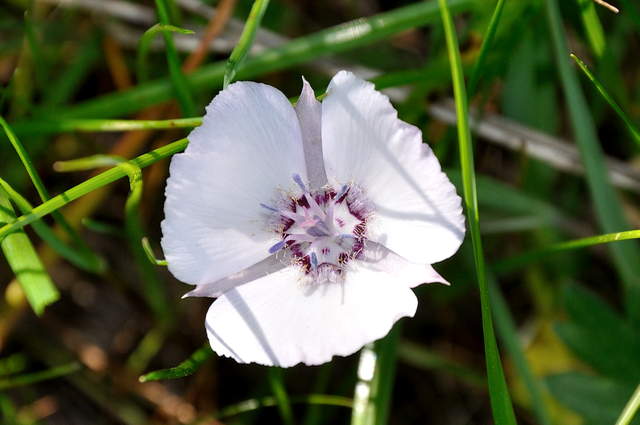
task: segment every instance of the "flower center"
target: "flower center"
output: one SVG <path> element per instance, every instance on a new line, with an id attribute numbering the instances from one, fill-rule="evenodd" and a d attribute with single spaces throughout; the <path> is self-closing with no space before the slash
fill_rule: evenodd
<path id="1" fill-rule="evenodd" d="M 338 190 L 328 185 L 316 191 L 307 190 L 299 175 L 294 173 L 293 178 L 303 192 L 302 196 L 287 195 L 275 201 L 276 206 L 260 205 L 271 210 L 272 214 L 268 224 L 269 229 L 277 234 L 280 240 L 268 250 L 272 254 L 282 251 L 287 251 L 292 265 L 299 267 L 315 286 L 328 282 L 339 282 L 343 277 L 346 264 L 360 255 L 367 241 L 367 222 L 374 214 L 373 206 L 357 185 L 344 185 Z"/>

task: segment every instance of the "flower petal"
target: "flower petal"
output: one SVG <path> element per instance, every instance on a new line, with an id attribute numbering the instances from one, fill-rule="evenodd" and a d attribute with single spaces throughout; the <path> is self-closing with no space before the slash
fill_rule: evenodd
<path id="1" fill-rule="evenodd" d="M 310 190 L 314 191 L 319 189 L 327 184 L 327 179 L 323 161 L 321 129 L 321 118 L 322 108 L 320 102 L 316 100 L 314 92 L 309 83 L 303 77 L 303 89 L 295 108 L 301 129 L 305 156 L 305 160 L 310 183 Z"/>
<path id="2" fill-rule="evenodd" d="M 410 288 L 387 274 L 376 270 L 364 263 L 357 262 L 347 272 L 345 280 L 340 283 L 325 283 L 317 287 L 310 285 L 300 286 L 298 271 L 289 268 L 280 273 L 275 273 L 227 292 L 215 301 L 209 310 L 206 319 L 206 328 L 212 348 L 220 355 L 229 356 L 240 362 L 289 367 L 302 362 L 308 365 L 315 365 L 327 362 L 335 355 L 346 356 L 356 352 L 364 345 L 385 336 L 400 317 L 413 316 L 417 307 L 417 300 Z"/>
<path id="3" fill-rule="evenodd" d="M 412 288 L 420 285 L 424 283 L 433 283 L 438 282 L 446 285 L 450 285 L 430 264 L 418 264 L 410 262 L 384 246 L 373 242 L 369 241 L 363 251 L 358 258 L 374 267 L 376 269 L 388 273 Z"/>
<path id="4" fill-rule="evenodd" d="M 178 279 L 191 284 L 201 284 L 213 282 L 245 269 L 269 256 L 268 249 L 274 244 L 273 234 L 264 230 L 270 211 L 260 206 L 282 196 L 279 191 L 290 189 L 301 192 L 291 177 L 296 172 L 306 181 L 306 172 L 299 125 L 295 112 L 287 98 L 275 88 L 262 84 L 241 82 L 233 84 L 216 96 L 208 107 L 202 124 L 189 135 L 189 145 L 184 153 L 173 156 L 166 190 L 165 219 L 162 223 L 163 238 L 161 242 L 170 270 Z"/>
<path id="5" fill-rule="evenodd" d="M 366 195 L 376 206 L 378 219 L 373 227 L 377 230 L 370 239 L 386 246 L 399 255 L 414 263 L 435 263 L 451 256 L 458 248 L 464 236 L 464 218 L 462 214 L 461 201 L 452 184 L 442 171 L 437 159 L 428 145 L 423 144 L 420 130 L 398 119 L 397 113 L 386 96 L 375 90 L 372 84 L 356 77 L 350 73 L 343 71 L 335 76 L 329 85 L 327 97 L 322 102 L 322 129 L 324 160 L 329 181 L 337 180 L 342 183 L 353 181 L 366 191 Z"/>

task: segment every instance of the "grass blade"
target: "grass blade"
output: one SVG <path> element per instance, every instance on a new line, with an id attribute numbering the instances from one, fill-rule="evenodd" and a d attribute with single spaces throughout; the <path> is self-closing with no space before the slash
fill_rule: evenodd
<path id="1" fill-rule="evenodd" d="M 640 135 L 633 124 L 629 118 L 622 110 L 595 77 L 588 69 L 586 65 L 576 55 L 572 54 L 570 56 L 572 57 L 595 86 L 604 98 L 612 107 L 625 123 L 633 138 L 640 145 Z"/>
<path id="2" fill-rule="evenodd" d="M 77 371 L 81 369 L 81 365 L 76 362 L 72 362 L 72 363 L 51 368 L 51 369 L 39 372 L 21 375 L 13 377 L 8 377 L 0 379 L 0 390 L 29 385 L 34 383 L 67 375 Z"/>
<path id="3" fill-rule="evenodd" d="M 42 217 L 53 212 L 72 201 L 98 188 L 115 181 L 127 175 L 125 171 L 120 167 L 115 167 L 96 176 L 54 197 L 48 201 L 35 208 L 30 212 L 12 221 L 7 221 L 7 224 L 0 229 L 0 240 L 13 232 Z M 173 154 L 184 150 L 189 141 L 185 138 L 142 155 L 132 160 L 131 162 L 141 168 L 148 166 Z"/>
<path id="4" fill-rule="evenodd" d="M 143 383 L 149 381 L 179 378 L 189 376 L 193 373 L 214 355 L 214 353 L 208 343 L 205 343 L 202 348 L 193 353 L 189 358 L 176 367 L 152 372 L 140 377 L 139 381 Z"/>
<path id="5" fill-rule="evenodd" d="M 626 425 L 630 423 L 634 416 L 640 406 L 640 385 L 639 385 L 631 398 L 628 403 L 625 407 L 619 419 L 617 420 L 615 425 Z"/>
<path id="6" fill-rule="evenodd" d="M 41 316 L 45 307 L 58 299 L 60 295 L 44 267 L 33 246 L 24 231 L 20 229 L 4 238 L 0 243 L 1 248 L 29 303 L 36 314 Z M 0 187 L 0 222 L 8 223 L 15 220 L 15 214 L 7 193 L 4 188 Z"/>
<path id="7" fill-rule="evenodd" d="M 480 235 L 478 205 L 473 156 L 470 131 L 467 99 L 465 91 L 464 78 L 457 40 L 451 15 L 447 7 L 446 0 L 439 0 L 440 8 L 450 61 L 458 121 L 458 131 L 464 191 L 464 197 L 473 247 L 481 299 L 482 319 L 490 396 L 495 423 L 506 424 L 515 424 L 516 422 L 501 363 L 493 327 L 488 285 L 481 239 Z"/>
<path id="8" fill-rule="evenodd" d="M 136 73 L 138 84 L 147 81 L 149 76 L 148 57 L 148 52 L 152 41 L 159 33 L 172 32 L 177 32 L 181 34 L 194 34 L 194 32 L 190 30 L 181 28 L 171 25 L 156 24 L 147 30 L 140 38 L 138 44 L 136 63 Z"/>
<path id="9" fill-rule="evenodd" d="M 182 72 L 180 61 L 171 32 L 163 31 L 163 35 L 165 42 L 165 49 L 171 82 L 175 93 L 182 110 L 183 116 L 190 117 L 195 116 L 195 105 L 185 77 Z M 170 20 L 167 6 L 164 0 L 156 0 L 157 13 L 161 24 L 166 26 L 170 25 Z"/>
<path id="10" fill-rule="evenodd" d="M 238 43 L 231 54 L 226 66 L 223 83 L 224 90 L 233 80 L 238 70 L 243 63 L 252 47 L 263 17 L 268 5 L 269 0 L 256 0 L 253 5 L 240 38 Z"/>

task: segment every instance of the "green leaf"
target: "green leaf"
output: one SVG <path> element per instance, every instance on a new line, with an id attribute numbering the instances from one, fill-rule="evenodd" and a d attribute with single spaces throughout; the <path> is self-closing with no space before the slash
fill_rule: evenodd
<path id="1" fill-rule="evenodd" d="M 0 242 L 0 246 L 29 303 L 36 314 L 41 316 L 45 307 L 56 301 L 60 295 L 44 267 L 33 246 L 24 231 L 20 229 L 7 236 Z M 5 189 L 0 186 L 0 222 L 8 223 L 15 220 L 15 213 Z"/>
<path id="2" fill-rule="evenodd" d="M 640 382 L 640 335 L 635 328 L 589 290 L 577 285 L 571 284 L 565 287 L 563 293 L 564 302 L 572 322 L 556 324 L 556 332 L 565 343 L 579 356 L 600 372 L 620 382 L 633 387 Z"/>
<path id="3" fill-rule="evenodd" d="M 167 379 L 174 379 L 189 376 L 192 374 L 214 355 L 214 353 L 208 343 L 205 343 L 202 348 L 193 353 L 191 357 L 186 360 L 178 366 L 173 368 L 165 369 L 149 373 L 140 377 L 138 381 L 143 382 Z"/>
<path id="4" fill-rule="evenodd" d="M 545 382 L 551 394 L 560 402 L 582 416 L 588 424 L 610 424 L 614 423 L 625 406 L 625 402 L 630 398 L 634 388 L 622 385 L 610 379 L 596 376 L 592 376 L 577 372 L 571 372 L 547 376 Z M 636 425 L 640 423 L 637 417 L 632 423 Z"/>

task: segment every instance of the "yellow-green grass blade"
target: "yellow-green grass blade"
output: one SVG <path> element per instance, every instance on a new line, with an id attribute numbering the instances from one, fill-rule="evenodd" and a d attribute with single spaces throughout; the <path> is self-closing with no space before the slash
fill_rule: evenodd
<path id="1" fill-rule="evenodd" d="M 472 145 L 469 125 L 468 108 L 464 79 L 459 50 L 452 17 L 447 7 L 446 0 L 439 0 L 440 8 L 450 61 L 458 121 L 458 134 L 464 192 L 464 199 L 474 252 L 477 276 L 480 289 L 482 318 L 490 397 L 495 422 L 502 424 L 516 424 L 515 417 L 502 367 L 493 327 L 487 278 L 479 225 L 479 218 Z"/>
<path id="2" fill-rule="evenodd" d="M 45 307 L 56 301 L 60 295 L 44 267 L 33 246 L 24 231 L 20 229 L 4 238 L 0 243 L 1 248 L 29 303 L 36 314 L 41 316 Z M 0 222 L 7 223 L 15 221 L 15 214 L 8 195 L 4 189 L 0 186 Z"/>
<path id="3" fill-rule="evenodd" d="M 615 425 L 626 425 L 630 423 L 634 416 L 640 406 L 640 384 L 636 389 L 634 393 L 625 407 Z"/>

